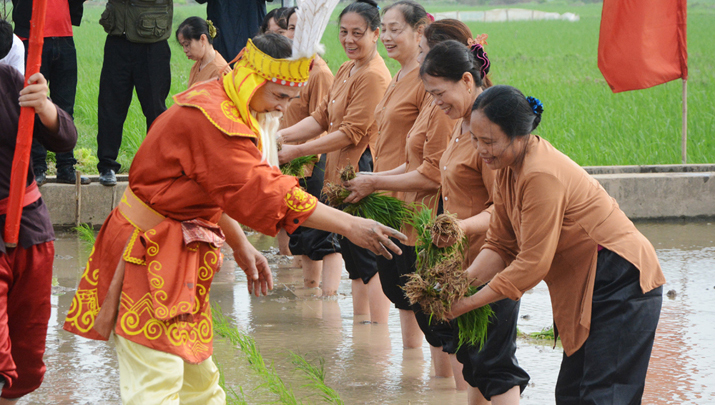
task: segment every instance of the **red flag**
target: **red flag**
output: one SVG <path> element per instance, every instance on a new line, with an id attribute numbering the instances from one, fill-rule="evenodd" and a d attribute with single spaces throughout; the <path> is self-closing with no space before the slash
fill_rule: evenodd
<path id="1" fill-rule="evenodd" d="M 19 118 L 17 139 L 13 158 L 6 220 L 3 239 L 7 247 L 15 247 L 18 242 L 20 224 L 23 206 L 22 205 L 26 190 L 27 173 L 29 165 L 35 116 L 35 109 L 28 107 L 22 107 Z M 32 9 L 30 34 L 24 84 L 27 88 L 29 78 L 34 74 L 40 71 L 42 50 L 44 41 L 44 29 L 47 4 L 47 0 L 34 0 Z"/>
<path id="2" fill-rule="evenodd" d="M 603 4 L 598 53 L 598 65 L 604 77 L 614 93 L 647 88 L 680 78 L 687 79 L 686 7 L 686 0 L 604 0 Z"/>

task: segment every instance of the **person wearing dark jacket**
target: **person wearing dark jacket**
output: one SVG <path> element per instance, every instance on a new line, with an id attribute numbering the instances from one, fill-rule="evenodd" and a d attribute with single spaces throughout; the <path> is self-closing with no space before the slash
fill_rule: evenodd
<path id="1" fill-rule="evenodd" d="M 228 61 L 233 60 L 246 45 L 248 39 L 258 34 L 261 23 L 266 15 L 266 9 L 265 0 L 195 0 L 201 4 L 207 4 L 207 20 L 211 20 L 220 34 L 214 41 L 214 48 Z"/>
<path id="2" fill-rule="evenodd" d="M 77 61 L 72 26 L 79 26 L 82 19 L 84 0 L 63 0 L 48 3 L 44 32 L 44 43 L 42 53 L 42 62 L 40 71 L 49 83 L 50 95 L 55 103 L 72 117 L 74 109 L 77 81 Z M 33 0 L 13 0 L 13 10 L 12 15 L 15 26 L 14 33 L 24 42 L 26 60 Z M 56 154 L 57 182 L 74 184 L 76 180 L 74 167 L 77 162 L 71 149 L 70 151 Z M 41 143 L 34 141 L 32 147 L 32 158 L 35 177 L 39 186 L 46 182 L 47 162 L 47 150 Z M 81 180 L 82 184 L 89 184 L 89 178 L 83 176 Z"/>
<path id="3" fill-rule="evenodd" d="M 97 154 L 99 161 L 97 167 L 100 174 L 99 181 L 102 185 L 111 186 L 116 185 L 116 174 L 121 166 L 117 161 L 122 139 L 123 128 L 135 88 L 145 118 L 147 131 L 155 119 L 166 110 L 166 99 L 170 90 L 171 82 L 170 60 L 171 54 L 167 39 L 172 35 L 173 0 L 141 0 L 138 5 L 132 0 L 109 0 L 99 22 L 108 34 L 105 43 L 103 64 L 100 79 L 98 103 L 98 115 Z"/>
<path id="4" fill-rule="evenodd" d="M 14 249 L 6 246 L 0 232 L 0 387 L 2 391 L 0 405 L 11 404 L 17 399 L 37 389 L 41 384 L 45 370 L 43 359 L 47 329 L 51 311 L 51 289 L 54 252 L 54 235 L 47 209 L 39 193 L 31 164 L 27 174 L 27 190 L 24 197 L 18 244 Z M 14 67 L 0 63 L 0 129 L 0 194 L 0 230 L 4 229 L 8 202 L 11 169 L 15 147 L 19 116 L 21 107 L 31 107 L 36 111 L 33 138 L 50 150 L 61 153 L 71 151 L 76 144 L 77 132 L 70 115 L 47 99 L 48 88 L 46 80 L 39 72 L 29 78 L 29 85 L 23 89 L 23 78 Z M 12 35 L 4 35 L 0 42 L 12 42 Z"/>

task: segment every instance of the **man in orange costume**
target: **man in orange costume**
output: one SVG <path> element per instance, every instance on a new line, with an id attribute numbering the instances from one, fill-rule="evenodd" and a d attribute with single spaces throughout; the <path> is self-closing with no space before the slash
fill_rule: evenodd
<path id="1" fill-rule="evenodd" d="M 217 80 L 201 83 L 174 97 L 176 103 L 155 121 L 133 162 L 129 175 L 129 185 L 120 203 L 103 224 L 67 316 L 64 329 L 87 338 L 105 340 L 114 332 L 119 362 L 122 399 L 126 404 L 173 403 L 219 404 L 225 401 L 223 392 L 218 385 L 218 371 L 211 359 L 213 330 L 208 296 L 212 279 L 222 263 L 220 248 L 224 241 L 232 248 L 237 262 L 248 276 L 250 291 L 266 293 L 272 286 L 271 274 L 266 261 L 248 242 L 237 221 L 265 234 L 275 235 L 282 227 L 290 232 L 302 225 L 344 234 L 356 243 L 389 257 L 385 246 L 399 253 L 387 236 L 400 234 L 375 222 L 351 216 L 323 205 L 299 188 L 296 178 L 281 175 L 280 171 L 266 162 L 267 151 L 262 147 L 268 143 L 259 124 L 261 113 L 283 110 L 307 80 L 312 58 L 287 59 L 291 54 L 291 42 L 280 35 L 266 34 L 249 41 L 232 73 Z"/>

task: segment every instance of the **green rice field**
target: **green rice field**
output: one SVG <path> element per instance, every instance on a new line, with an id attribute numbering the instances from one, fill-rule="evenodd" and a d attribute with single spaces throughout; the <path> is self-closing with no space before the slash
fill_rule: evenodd
<path id="1" fill-rule="evenodd" d="M 489 37 L 486 49 L 492 62 L 491 75 L 495 83 L 512 85 L 544 102 L 545 110 L 542 122 L 537 132 L 582 165 L 629 165 L 674 164 L 681 162 L 681 81 L 675 81 L 649 89 L 616 94 L 611 92 L 597 67 L 597 51 L 601 4 L 563 3 L 552 2 L 542 3 L 521 3 L 515 7 L 562 13 L 571 12 L 580 16 L 579 22 L 545 21 L 491 23 L 468 23 L 474 34 L 488 33 Z M 688 15 L 689 74 L 688 87 L 688 163 L 715 163 L 715 53 L 712 46 L 715 33 L 715 0 L 689 1 Z M 97 98 L 105 34 L 98 21 L 104 5 L 87 2 L 82 26 L 75 28 L 79 73 L 75 120 L 80 133 L 76 154 L 80 162 L 80 170 L 87 173 L 96 173 Z M 140 144 L 146 131 L 145 120 L 135 96 L 125 125 L 124 138 L 119 160 L 127 172 L 133 155 Z M 169 41 L 172 49 L 172 86 L 170 96 L 185 89 L 192 61 L 187 59 L 173 36 Z M 347 59 L 337 39 L 337 17 L 328 27 L 323 41 L 327 49 L 325 57 L 334 72 Z M 174 28 L 187 17 L 197 15 L 205 18 L 205 5 L 175 5 Z M 456 3 L 424 3 L 429 12 L 502 8 L 507 6 L 473 7 Z M 399 67 L 394 60 L 386 60 L 393 74 Z M 379 44 L 380 53 L 387 59 L 384 47 Z"/>

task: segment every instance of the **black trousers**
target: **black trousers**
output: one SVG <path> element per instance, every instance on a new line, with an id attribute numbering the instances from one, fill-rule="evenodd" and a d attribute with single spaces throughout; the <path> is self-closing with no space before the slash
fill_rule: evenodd
<path id="1" fill-rule="evenodd" d="M 169 93 L 171 84 L 170 58 L 171 54 L 167 40 L 154 43 L 144 44 L 130 42 L 124 36 L 107 36 L 104 49 L 104 57 L 100 80 L 98 103 L 98 133 L 97 137 L 99 162 L 97 166 L 100 173 L 111 170 L 118 172 L 121 166 L 116 160 L 121 146 L 123 127 L 131 102 L 134 89 L 140 102 L 143 113 L 146 118 L 147 132 L 155 119 L 166 110 L 166 99 Z"/>
<path id="2" fill-rule="evenodd" d="M 341 253 L 340 243 L 337 234 L 317 229 L 304 227 L 299 227 L 290 235 L 289 248 L 293 255 L 303 255 L 307 256 L 314 261 L 319 261 L 329 254 Z M 326 203 L 321 193 L 323 187 L 326 158 L 326 154 L 323 154 L 318 163 L 314 166 L 312 174 L 310 177 L 298 180 L 301 186 L 312 195 L 319 198 L 321 202 Z"/>
<path id="3" fill-rule="evenodd" d="M 614 252 L 604 249 L 599 252 L 594 289 L 591 324 L 589 336 L 581 348 L 569 357 L 564 354 L 556 386 L 556 404 L 561 405 L 590 405 L 600 404 L 636 405 L 641 403 L 649 361 L 662 304 L 662 286 L 643 294 L 639 282 L 640 274 L 637 268 Z"/>
<path id="4" fill-rule="evenodd" d="M 477 347 L 466 344 L 462 345 L 456 353 L 458 361 L 463 364 L 463 375 L 465 379 L 471 386 L 479 389 L 482 394 L 487 400 L 491 400 L 492 396 L 503 394 L 515 386 L 519 386 L 522 393 L 530 380 L 528 373 L 519 366 L 516 356 L 516 345 L 517 325 L 520 301 L 513 301 L 509 299 L 504 299 L 490 304 L 494 314 L 488 325 L 486 342 L 482 348 Z M 454 337 L 458 342 L 458 330 L 455 324 Z"/>
<path id="5" fill-rule="evenodd" d="M 49 96 L 56 105 L 73 117 L 77 84 L 77 62 L 75 45 L 72 37 L 48 37 L 44 39 L 40 72 L 47 79 L 50 92 Z M 31 152 L 34 172 L 45 172 L 47 168 L 46 158 L 47 150 L 37 141 L 33 140 Z M 57 168 L 73 167 L 76 163 L 73 152 L 56 153 L 56 164 Z M 27 61 L 28 40 L 25 40 L 25 60 Z"/>

